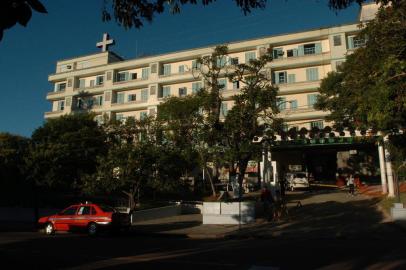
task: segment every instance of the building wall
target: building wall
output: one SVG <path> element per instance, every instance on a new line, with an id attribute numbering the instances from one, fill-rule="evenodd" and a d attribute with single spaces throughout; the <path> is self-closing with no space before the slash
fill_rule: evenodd
<path id="1" fill-rule="evenodd" d="M 163 89 L 169 86 L 171 96 L 179 96 L 179 88 L 186 88 L 188 95 L 192 93 L 192 83 L 200 80 L 191 72 L 193 60 L 206 55 L 210 55 L 215 47 L 206 47 L 130 60 L 124 60 L 112 52 L 105 52 L 66 60 L 58 61 L 55 74 L 49 75 L 49 81 L 54 84 L 53 90 L 47 95 L 47 99 L 52 103 L 52 111 L 44 113 L 46 118 L 56 117 L 76 110 L 77 96 L 84 91 L 87 95 L 95 97 L 103 96 L 102 106 L 93 106 L 92 110 L 99 114 L 106 113 L 110 115 L 134 116 L 139 120 L 141 112 L 148 112 L 152 109 L 156 110 L 157 105 L 165 99 L 162 97 Z M 269 64 L 266 68 L 272 72 L 274 84 L 279 87 L 279 96 L 287 102 L 280 115 L 285 118 L 288 126 L 304 127 L 309 128 L 311 121 L 322 121 L 328 112 L 316 111 L 309 102 L 309 95 L 316 95 L 320 80 L 333 70 L 344 60 L 347 53 L 351 53 L 352 48 L 348 48 L 348 38 L 359 31 L 357 23 L 333 27 L 230 43 L 228 59 L 233 58 L 238 58 L 239 63 L 246 63 L 247 52 L 255 53 L 257 58 L 263 49 L 279 49 L 283 53 Z M 233 88 L 233 83 L 227 80 L 226 87 L 223 91 L 225 113 L 233 107 L 232 97 L 240 90 Z M 307 54 L 288 55 L 288 51 L 295 50 L 303 52 L 303 48 L 315 53 Z M 318 77 L 309 80 L 308 73 L 310 68 L 317 68 Z M 287 77 L 285 83 L 275 80 L 279 73 L 285 73 Z M 141 93 L 142 89 L 148 89 L 148 97 L 146 101 L 141 99 Z M 58 103 L 61 99 L 65 101 L 64 111 L 58 111 Z M 95 83 L 98 76 L 103 76 L 103 81 L 99 86 Z M 123 77 L 122 73 L 128 73 L 125 81 L 118 81 L 119 76 Z M 124 93 L 123 102 L 117 102 L 117 97 Z M 143 76 L 143 70 L 148 69 L 148 77 Z M 128 95 L 135 95 L 135 100 L 128 100 Z M 63 90 L 59 91 L 61 83 L 66 85 Z M 341 44 L 335 44 L 338 36 L 341 40 Z M 81 79 L 86 82 L 79 85 Z M 240 82 L 240 88 L 245 86 Z M 135 78 L 132 74 L 137 74 Z"/>

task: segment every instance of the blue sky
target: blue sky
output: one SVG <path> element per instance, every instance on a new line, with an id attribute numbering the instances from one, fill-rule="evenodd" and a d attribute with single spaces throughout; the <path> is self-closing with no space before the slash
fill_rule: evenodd
<path id="1" fill-rule="evenodd" d="M 102 37 L 102 33 L 108 32 L 117 44 L 110 49 L 127 59 L 146 54 L 156 54 L 259 37 L 356 22 L 359 8 L 356 4 L 345 10 L 336 12 L 329 9 L 326 0 L 269 0 L 265 10 L 256 10 L 246 16 L 237 8 L 232 0 L 219 0 L 214 4 L 203 8 L 201 5 L 184 7 L 181 14 L 172 15 L 167 13 L 157 16 L 151 24 L 146 23 L 142 29 L 125 30 L 112 21 L 104 24 L 101 19 L 101 11 L 103 0 L 70 1 L 54 0 L 41 0 L 49 12 L 46 16 L 35 12 L 27 28 L 17 26 L 5 31 L 4 37 L 0 44 L 0 132 L 7 132 L 28 136 L 44 122 L 44 112 L 51 110 L 51 104 L 45 100 L 46 93 L 52 91 L 53 87 L 47 80 L 49 74 L 54 73 L 57 60 L 99 52 L 95 45 Z"/>

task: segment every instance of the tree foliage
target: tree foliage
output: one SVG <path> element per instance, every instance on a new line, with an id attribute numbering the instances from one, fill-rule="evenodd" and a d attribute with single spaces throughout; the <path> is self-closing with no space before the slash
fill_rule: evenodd
<path id="1" fill-rule="evenodd" d="M 406 112 L 406 1 L 392 1 L 392 5 L 381 8 L 374 20 L 368 23 L 358 36 L 366 41 L 366 45 L 355 50 L 351 55 L 347 56 L 346 62 L 335 72 L 330 73 L 321 83 L 320 91 L 321 95 L 316 105 L 318 108 L 331 111 L 327 119 L 335 121 L 339 125 L 346 127 L 387 131 L 394 129 L 405 128 Z"/>
<path id="2" fill-rule="evenodd" d="M 277 95 L 278 89 L 271 85 L 269 73 L 266 69 L 266 65 L 272 60 L 272 56 L 269 51 L 257 59 L 250 60 L 249 63 L 235 65 L 233 71 L 228 74 L 229 81 L 237 81 L 244 86 L 237 95 L 233 95 L 234 105 L 225 118 L 225 135 L 227 139 L 226 154 L 230 161 L 229 167 L 235 172 L 237 166 L 239 171 L 239 184 L 242 185 L 242 182 L 248 162 L 260 152 L 260 145 L 253 143 L 254 137 L 269 134 L 271 139 L 273 138 L 273 133 L 278 129 L 281 122 L 277 115 L 279 112 Z"/>
<path id="3" fill-rule="evenodd" d="M 40 185 L 44 185 L 52 187 L 56 189 L 80 189 L 83 183 L 83 176 L 94 173 L 96 169 L 96 165 L 97 157 L 106 154 L 106 137 L 103 131 L 93 119 L 94 115 L 83 113 L 63 116 L 59 118 L 47 120 L 44 125 L 36 129 L 33 133 L 30 154 L 26 159 L 30 173 L 30 177 Z"/>
<path id="4" fill-rule="evenodd" d="M 0 3 L 0 42 L 2 39 L 4 30 L 8 29 L 12 27 L 17 23 L 25 27 L 26 27 L 32 15 L 32 10 L 41 13 L 47 13 L 47 11 L 40 1 L 36 0 L 2 0 Z"/>

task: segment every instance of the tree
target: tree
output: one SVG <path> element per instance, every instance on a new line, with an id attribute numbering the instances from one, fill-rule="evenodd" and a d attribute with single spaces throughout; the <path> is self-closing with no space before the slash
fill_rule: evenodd
<path id="1" fill-rule="evenodd" d="M 93 114 L 82 113 L 62 116 L 58 118 L 47 120 L 44 125 L 36 129 L 33 133 L 30 154 L 26 159 L 30 172 L 30 178 L 38 184 L 54 188 L 55 189 L 80 191 L 83 181 L 84 176 L 95 172 L 97 157 L 105 154 L 107 150 L 105 142 L 107 137 L 104 132 L 93 119 Z"/>
<path id="2" fill-rule="evenodd" d="M 276 116 L 279 112 L 277 94 L 278 89 L 272 85 L 265 67 L 272 59 L 272 53 L 268 52 L 256 59 L 250 60 L 249 63 L 234 65 L 234 71 L 229 73 L 228 77 L 230 81 L 236 81 L 245 86 L 233 97 L 234 105 L 231 110 L 227 114 L 225 121 L 225 134 L 227 139 L 226 156 L 228 156 L 230 161 L 230 167 L 233 172 L 239 171 L 238 178 L 239 186 L 242 187 L 245 171 L 249 161 L 260 151 L 260 145 L 252 143 L 255 136 L 263 136 L 267 134 L 273 140 L 273 134 L 280 126 L 281 120 Z"/>
<path id="3" fill-rule="evenodd" d="M 0 133 L 0 173 L 1 197 L 1 201 L 7 203 L 16 202 L 16 199 L 22 199 L 21 196 L 25 188 L 29 187 L 28 182 L 24 180 L 27 172 L 24 157 L 28 154 L 29 139 L 24 137 L 7 133 Z"/>
<path id="4" fill-rule="evenodd" d="M 17 23 L 25 27 L 26 27 L 32 15 L 32 9 L 40 13 L 47 13 L 47 11 L 40 1 L 36 0 L 2 0 L 0 3 L 0 42 L 2 39 L 4 30 L 8 29 L 12 27 Z"/>
<path id="5" fill-rule="evenodd" d="M 398 154 L 404 152 L 405 147 L 403 143 L 405 134 L 401 135 L 396 131 L 406 129 L 406 4 L 405 0 L 391 1 L 391 5 L 381 7 L 375 19 L 367 23 L 357 38 L 360 41 L 365 40 L 365 46 L 357 49 L 351 55 L 347 56 L 346 61 L 336 72 L 329 73 L 327 77 L 323 79 L 320 88 L 320 96 L 316 105 L 317 108 L 332 112 L 327 118 L 335 122 L 338 127 L 346 127 L 350 129 L 372 130 L 378 131 L 384 135 L 391 134 L 388 147 L 393 157 L 398 157 L 403 162 L 406 156 Z M 399 163 L 392 160 L 393 164 Z"/>
<path id="6" fill-rule="evenodd" d="M 331 72 L 322 82 L 320 88 L 321 95 L 316 106 L 322 109 L 331 111 L 328 119 L 346 127 L 354 127 L 366 129 L 370 128 L 375 130 L 386 131 L 405 127 L 406 113 L 406 79 L 406 16 L 404 12 L 406 5 L 406 1 L 394 1 L 391 7 L 381 8 L 375 20 L 369 22 L 359 35 L 358 39 L 367 41 L 365 46 L 357 49 L 354 53 L 348 56 L 345 63 L 339 68 L 338 72 Z"/>

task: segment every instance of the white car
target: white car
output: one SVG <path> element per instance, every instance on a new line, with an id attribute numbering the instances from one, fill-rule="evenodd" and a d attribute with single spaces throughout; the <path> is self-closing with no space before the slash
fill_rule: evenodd
<path id="1" fill-rule="evenodd" d="M 308 179 L 307 174 L 306 172 L 293 172 L 291 173 L 286 173 L 286 180 L 287 188 L 292 191 L 297 188 L 309 188 L 309 183 Z"/>

